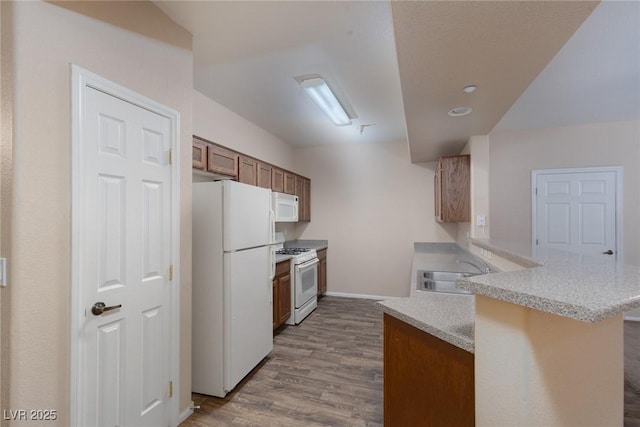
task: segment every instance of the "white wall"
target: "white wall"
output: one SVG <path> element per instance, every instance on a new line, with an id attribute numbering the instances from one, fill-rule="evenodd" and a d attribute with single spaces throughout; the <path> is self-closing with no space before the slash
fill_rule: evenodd
<path id="1" fill-rule="evenodd" d="M 494 132 L 489 135 L 490 165 L 491 238 L 499 240 L 510 241 L 531 242 L 531 194 L 530 175 L 532 169 L 568 168 L 594 166 L 623 166 L 623 193 L 624 261 L 631 264 L 640 265 L 640 192 L 640 121 L 628 121 L 557 128 Z"/>
<path id="2" fill-rule="evenodd" d="M 455 241 L 457 230 L 456 224 L 438 225 L 434 218 L 434 198 L 433 181 L 436 163 L 414 164 L 410 162 L 407 145 L 404 141 L 380 144 L 358 144 L 319 146 L 295 149 L 295 164 L 300 173 L 311 179 L 311 223 L 298 225 L 297 232 L 301 239 L 328 239 L 328 291 L 383 296 L 408 296 L 414 242 Z"/>
<path id="3" fill-rule="evenodd" d="M 249 121 L 197 91 L 193 89 L 193 133 L 208 140 L 238 151 L 288 170 L 293 170 L 294 162 L 293 149 L 281 140 Z"/>
<path id="4" fill-rule="evenodd" d="M 14 184 L 11 206 L 12 223 L 11 232 L 10 287 L 9 299 L 10 351 L 8 357 L 9 371 L 8 406 L 2 409 L 56 409 L 59 415 L 55 425 L 69 425 L 70 355 L 71 171 L 70 62 L 78 65 L 179 111 L 181 115 L 181 201 L 181 273 L 180 277 L 182 312 L 180 409 L 184 410 L 190 404 L 191 210 L 191 130 L 192 66 L 191 35 L 172 21 L 150 2 L 64 2 L 60 5 L 44 2 L 2 2 L 2 28 L 2 61 L 11 63 L 14 74 L 13 85 L 16 100 L 13 104 Z M 8 38 L 13 44 L 4 44 Z"/>

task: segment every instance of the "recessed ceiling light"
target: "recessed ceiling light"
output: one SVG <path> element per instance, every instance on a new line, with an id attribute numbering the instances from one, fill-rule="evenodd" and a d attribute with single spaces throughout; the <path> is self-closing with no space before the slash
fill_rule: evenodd
<path id="1" fill-rule="evenodd" d="M 475 85 L 469 85 L 463 88 L 464 92 L 469 93 L 470 93 L 474 92 L 477 88 L 477 86 Z"/>
<path id="2" fill-rule="evenodd" d="M 471 107 L 457 107 L 455 108 L 454 108 L 448 112 L 448 115 L 454 117 L 459 117 L 469 115 L 473 111 Z"/>

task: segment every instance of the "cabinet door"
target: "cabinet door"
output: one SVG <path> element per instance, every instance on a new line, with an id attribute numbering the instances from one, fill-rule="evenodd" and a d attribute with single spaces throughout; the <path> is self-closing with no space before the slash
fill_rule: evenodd
<path id="1" fill-rule="evenodd" d="M 272 319 L 273 324 L 272 326 L 274 330 L 279 326 L 279 319 L 280 317 L 278 308 L 280 307 L 278 303 L 279 299 L 278 291 L 279 289 L 278 284 L 278 280 L 274 278 L 272 286 L 272 303 L 273 321 Z"/>
<path id="2" fill-rule="evenodd" d="M 318 271 L 318 295 L 320 296 L 325 294 L 327 290 L 327 249 L 318 251 L 319 264 Z"/>
<path id="3" fill-rule="evenodd" d="M 434 190 L 435 199 L 434 201 L 436 222 L 443 222 L 442 201 L 442 196 L 441 175 L 442 173 L 441 162 L 439 162 L 435 173 L 434 180 Z"/>
<path id="4" fill-rule="evenodd" d="M 304 199 L 303 201 L 304 193 L 304 178 L 300 176 L 296 175 L 295 178 L 295 189 L 294 193 L 298 198 L 298 204 L 299 208 L 298 213 L 298 221 L 304 221 L 305 212 L 304 211 Z"/>
<path id="5" fill-rule="evenodd" d="M 474 355 L 385 313 L 384 317 L 383 378 L 383 410 L 385 426 L 422 426 L 426 425 L 454 427 L 473 427 L 475 423 L 475 378 Z"/>
<path id="6" fill-rule="evenodd" d="M 305 178 L 303 181 L 303 192 L 302 197 L 303 211 L 304 215 L 302 221 L 311 221 L 310 196 L 310 180 Z"/>
<path id="7" fill-rule="evenodd" d="M 284 192 L 284 171 L 280 169 L 276 168 L 273 168 L 272 171 L 272 188 L 271 186 L 272 191 L 279 192 Z"/>
<path id="8" fill-rule="evenodd" d="M 470 155 L 461 155 L 459 156 L 443 157 L 441 160 L 440 185 L 441 193 L 440 198 L 441 222 L 469 222 L 471 218 L 470 205 Z"/>
<path id="9" fill-rule="evenodd" d="M 270 165 L 259 162 L 257 164 L 257 185 L 260 187 L 270 189 L 272 188 L 272 168 Z"/>
<path id="10" fill-rule="evenodd" d="M 194 139 L 192 143 L 192 168 L 202 170 L 206 170 L 207 152 L 207 145 L 204 143 L 195 139 Z"/>
<path id="11" fill-rule="evenodd" d="M 236 177 L 238 176 L 238 154 L 230 150 L 212 144 L 208 146 L 208 159 L 207 170 L 214 173 Z"/>
<path id="12" fill-rule="evenodd" d="M 284 174 L 284 193 L 291 194 L 295 194 L 295 179 L 296 175 L 286 172 Z"/>
<path id="13" fill-rule="evenodd" d="M 280 277 L 278 283 L 279 292 L 278 290 L 279 319 L 279 324 L 283 324 L 290 317 L 291 313 L 291 276 L 287 274 Z"/>
<path id="14" fill-rule="evenodd" d="M 257 185 L 257 161 L 249 157 L 244 156 L 240 155 L 238 161 L 238 180 L 239 182 L 251 185 Z"/>

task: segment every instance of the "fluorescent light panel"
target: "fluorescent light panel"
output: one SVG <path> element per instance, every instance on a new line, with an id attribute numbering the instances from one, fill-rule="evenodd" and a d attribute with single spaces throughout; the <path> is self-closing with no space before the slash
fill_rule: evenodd
<path id="1" fill-rule="evenodd" d="M 324 113 L 335 125 L 340 126 L 351 125 L 352 123 L 351 119 L 342 106 L 335 95 L 325 81 L 321 77 L 303 80 L 300 84 L 305 91 Z"/>

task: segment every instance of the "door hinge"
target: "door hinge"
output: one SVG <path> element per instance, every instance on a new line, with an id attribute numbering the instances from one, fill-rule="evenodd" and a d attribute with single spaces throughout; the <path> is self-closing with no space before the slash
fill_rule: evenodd
<path id="1" fill-rule="evenodd" d="M 170 265 L 169 268 L 169 280 L 173 280 L 174 270 L 173 265 Z"/>
<path id="2" fill-rule="evenodd" d="M 539 244 L 539 241 L 536 237 L 536 241 L 534 242 L 536 242 L 536 246 L 540 245 Z"/>
<path id="3" fill-rule="evenodd" d="M 169 398 L 172 398 L 173 396 L 173 383 L 171 380 L 169 383 Z"/>
<path id="4" fill-rule="evenodd" d="M 168 155 L 169 153 L 169 164 L 173 164 L 173 149 L 170 149 Z"/>
<path id="5" fill-rule="evenodd" d="M 538 189 L 536 186 L 535 190 L 535 194 L 538 195 Z"/>

